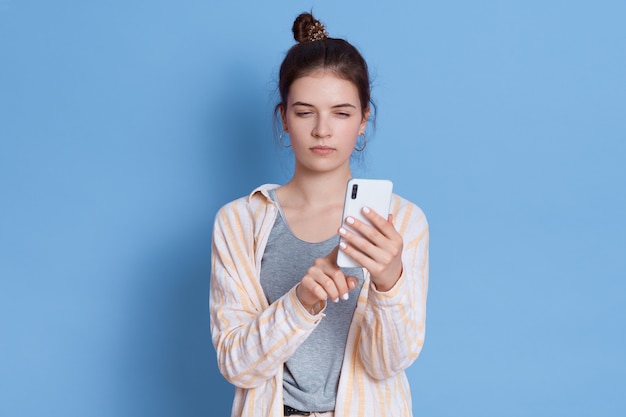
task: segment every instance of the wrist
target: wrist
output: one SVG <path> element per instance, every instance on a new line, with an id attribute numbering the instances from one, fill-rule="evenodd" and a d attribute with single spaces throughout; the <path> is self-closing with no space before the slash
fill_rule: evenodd
<path id="1" fill-rule="evenodd" d="M 383 278 L 384 279 L 377 280 L 372 277 L 372 283 L 378 292 L 387 292 L 393 289 L 399 280 L 402 275 L 402 268 L 396 276 L 394 273 L 395 279 Z"/>
<path id="2" fill-rule="evenodd" d="M 390 291 L 393 287 L 394 287 L 395 283 L 391 285 L 384 285 L 380 283 L 378 283 L 372 282 L 372 283 L 377 291 L 383 293 Z"/>
<path id="3" fill-rule="evenodd" d="M 308 313 L 314 316 L 318 315 L 324 308 L 325 306 L 325 302 L 319 301 L 310 307 L 305 307 Z"/>
<path id="4" fill-rule="evenodd" d="M 313 303 L 304 302 L 300 293 L 301 288 L 300 283 L 296 289 L 296 297 L 298 301 L 305 311 L 314 316 L 320 313 L 325 307 L 325 302 L 317 300 Z"/>

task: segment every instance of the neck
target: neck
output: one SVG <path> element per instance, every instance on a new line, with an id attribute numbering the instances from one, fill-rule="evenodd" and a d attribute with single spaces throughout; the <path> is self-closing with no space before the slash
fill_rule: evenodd
<path id="1" fill-rule="evenodd" d="M 300 174 L 296 172 L 290 181 L 284 186 L 290 190 L 291 196 L 297 198 L 303 203 L 310 205 L 321 205 L 331 203 L 343 204 L 346 185 L 352 174 L 349 169 L 342 172 L 316 173 L 313 175 Z"/>

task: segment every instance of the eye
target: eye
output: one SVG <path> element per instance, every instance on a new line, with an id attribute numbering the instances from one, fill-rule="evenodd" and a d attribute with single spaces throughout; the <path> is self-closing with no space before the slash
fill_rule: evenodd
<path id="1" fill-rule="evenodd" d="M 313 112 L 309 111 L 298 111 L 295 113 L 297 117 L 305 117 L 309 116 L 313 114 Z"/>
<path id="2" fill-rule="evenodd" d="M 351 114 L 346 112 L 337 112 L 336 115 L 341 118 L 347 118 L 351 116 Z"/>

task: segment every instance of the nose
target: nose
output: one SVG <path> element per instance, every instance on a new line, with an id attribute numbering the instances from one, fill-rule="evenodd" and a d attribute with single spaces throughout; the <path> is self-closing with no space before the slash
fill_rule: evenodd
<path id="1" fill-rule="evenodd" d="M 319 116 L 316 121 L 315 125 L 312 132 L 312 135 L 317 138 L 325 138 L 330 136 L 331 130 L 329 122 L 327 118 L 323 116 Z"/>

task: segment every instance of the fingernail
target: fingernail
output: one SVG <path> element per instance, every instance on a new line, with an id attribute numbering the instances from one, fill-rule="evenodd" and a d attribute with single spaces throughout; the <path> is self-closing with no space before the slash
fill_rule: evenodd
<path id="1" fill-rule="evenodd" d="M 348 217 L 346 220 L 347 223 L 350 224 L 354 224 L 354 219 L 352 217 Z"/>
<path id="2" fill-rule="evenodd" d="M 334 301 L 335 303 L 339 302 L 339 297 L 337 297 Z"/>
<path id="3" fill-rule="evenodd" d="M 356 285 L 353 281 L 350 281 L 349 284 L 348 284 L 351 289 L 353 289 L 357 286 Z"/>
<path id="4" fill-rule="evenodd" d="M 339 245 L 341 249 L 346 249 L 347 245 L 342 241 L 340 241 Z"/>
<path id="5" fill-rule="evenodd" d="M 365 213 L 369 213 L 370 211 L 370 209 L 366 206 L 363 207 L 363 212 Z"/>
<path id="6" fill-rule="evenodd" d="M 342 296 L 343 300 L 347 300 L 349 299 L 349 295 L 350 294 L 346 293 Z"/>
<path id="7" fill-rule="evenodd" d="M 339 232 L 341 235 L 345 235 L 347 233 L 346 229 L 342 228 L 341 229 L 340 227 Z"/>

